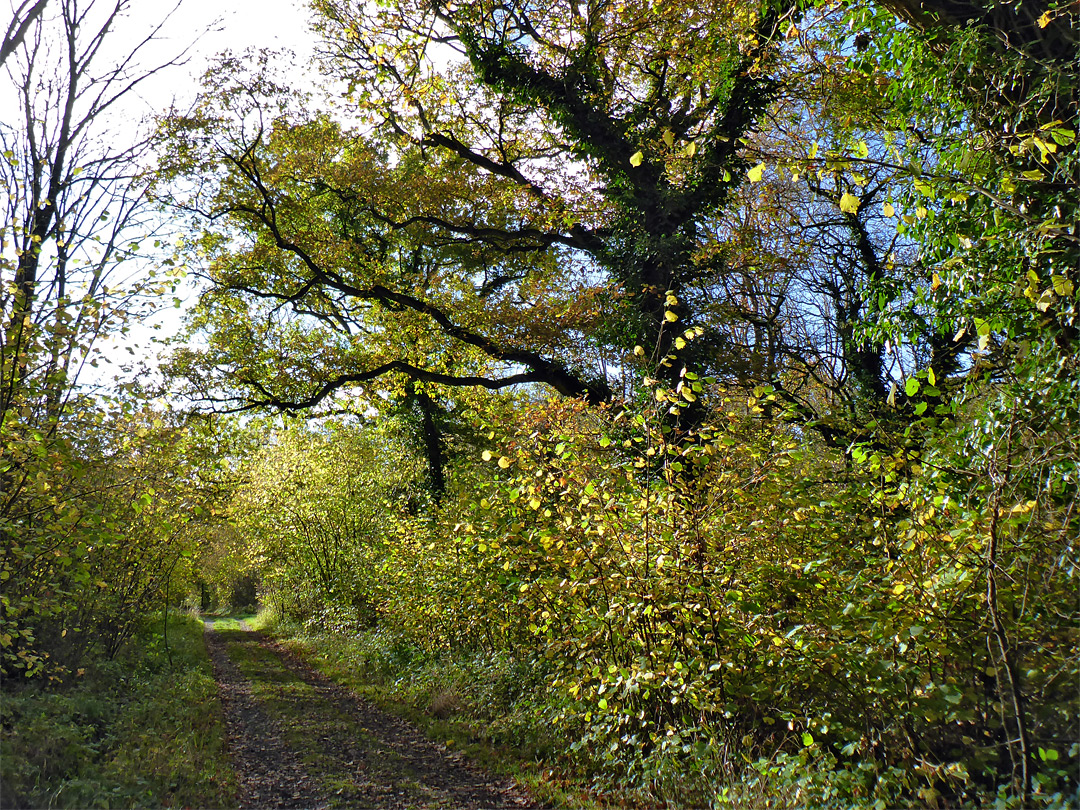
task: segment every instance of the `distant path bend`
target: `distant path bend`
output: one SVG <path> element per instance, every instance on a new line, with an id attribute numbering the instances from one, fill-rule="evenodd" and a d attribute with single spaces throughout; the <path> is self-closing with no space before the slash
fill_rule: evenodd
<path id="1" fill-rule="evenodd" d="M 386 713 L 319 674 L 270 640 L 244 626 L 240 629 L 217 629 L 207 620 L 205 638 L 221 695 L 229 748 L 238 777 L 241 808 L 371 808 L 375 810 L 413 808 L 480 810 L 484 808 L 536 808 L 535 804 L 509 781 L 484 775 L 428 739 L 402 720 Z"/>

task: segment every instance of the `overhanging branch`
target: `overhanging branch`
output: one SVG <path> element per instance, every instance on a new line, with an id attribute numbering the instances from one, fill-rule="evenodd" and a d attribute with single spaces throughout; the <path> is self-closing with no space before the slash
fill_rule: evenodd
<path id="1" fill-rule="evenodd" d="M 224 413 L 237 413 L 263 408 L 271 408 L 290 411 L 306 410 L 317 406 L 333 393 L 347 386 L 371 381 L 391 373 L 401 373 L 412 379 L 430 383 L 454 387 L 482 387 L 492 391 L 527 383 L 552 383 L 547 375 L 534 369 L 500 378 L 494 378 L 475 375 L 458 376 L 424 369 L 403 361 L 395 360 L 366 371 L 342 374 L 324 383 L 309 396 L 298 399 L 289 399 L 276 396 L 262 385 L 252 380 L 244 381 L 259 392 L 263 398 L 235 408 L 227 409 Z"/>

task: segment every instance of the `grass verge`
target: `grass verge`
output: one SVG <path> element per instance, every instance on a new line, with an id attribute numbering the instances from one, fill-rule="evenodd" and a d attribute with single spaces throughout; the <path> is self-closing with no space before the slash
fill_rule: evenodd
<path id="1" fill-rule="evenodd" d="M 226 807 L 236 805 L 236 781 L 226 754 L 218 693 L 204 645 L 202 621 L 188 615 L 173 614 L 168 617 L 168 648 L 164 643 L 159 621 L 144 628 L 117 659 L 87 665 L 83 674 L 70 684 L 51 688 L 35 683 L 14 687 L 5 683 L 0 716 L 0 774 L 3 786 L 0 806 L 41 808 Z"/>

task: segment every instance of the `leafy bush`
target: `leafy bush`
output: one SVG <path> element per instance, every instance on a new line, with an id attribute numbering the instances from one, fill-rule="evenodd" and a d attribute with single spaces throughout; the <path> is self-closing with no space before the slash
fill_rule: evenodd
<path id="1" fill-rule="evenodd" d="M 849 456 L 827 452 L 799 433 L 757 421 L 754 402 L 745 407 L 714 386 L 706 393 L 726 416 L 689 435 L 673 439 L 659 409 L 645 407 L 614 415 L 574 402 L 531 403 L 510 431 L 489 431 L 488 448 L 459 461 L 450 483 L 456 498 L 422 521 L 404 512 L 384 512 L 384 542 L 365 558 L 381 575 L 366 591 L 378 621 L 368 628 L 327 607 L 309 614 L 302 627 L 341 674 L 360 684 L 369 678 L 416 709 L 484 727 L 493 743 L 521 742 L 589 778 L 593 787 L 646 801 L 696 805 L 815 801 L 890 806 L 910 801 L 972 803 L 1007 795 L 1016 778 L 1015 751 L 1003 743 L 1017 733 L 1009 666 L 1022 682 L 1027 734 L 1036 748 L 1030 802 L 1052 806 L 1076 786 L 1070 779 L 1068 684 L 1075 683 L 1075 616 L 1064 609 L 1073 575 L 1063 560 L 1068 514 L 1040 499 L 998 511 L 998 611 L 987 604 L 987 493 L 965 494 L 911 451 L 855 446 Z M 997 611 L 1011 648 L 1003 664 L 993 617 Z"/>

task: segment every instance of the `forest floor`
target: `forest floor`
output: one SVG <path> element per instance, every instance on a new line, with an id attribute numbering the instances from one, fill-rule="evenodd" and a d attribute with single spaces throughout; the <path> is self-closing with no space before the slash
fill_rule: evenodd
<path id="1" fill-rule="evenodd" d="M 404 721 L 386 713 L 346 689 L 330 681 L 271 640 L 242 623 L 206 621 L 206 641 L 222 701 L 230 754 L 238 776 L 240 807 L 245 808 L 481 808 L 533 808 L 538 806 L 508 779 L 493 778 L 427 738 Z"/>

